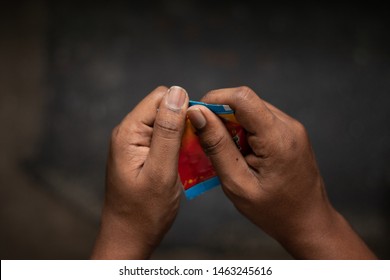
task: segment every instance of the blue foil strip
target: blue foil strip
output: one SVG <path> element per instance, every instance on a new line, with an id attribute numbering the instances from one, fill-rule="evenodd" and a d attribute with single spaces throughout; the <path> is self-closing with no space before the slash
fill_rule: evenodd
<path id="1" fill-rule="evenodd" d="M 193 106 L 194 105 L 201 105 L 206 107 L 216 114 L 233 114 L 234 112 L 228 105 L 214 104 L 210 104 L 198 101 L 194 101 L 190 100 L 189 103 L 189 107 Z"/>
<path id="2" fill-rule="evenodd" d="M 218 177 L 212 177 L 212 178 L 197 184 L 190 188 L 184 191 L 187 199 L 190 200 L 209 190 L 213 188 L 221 185 L 220 181 Z"/>

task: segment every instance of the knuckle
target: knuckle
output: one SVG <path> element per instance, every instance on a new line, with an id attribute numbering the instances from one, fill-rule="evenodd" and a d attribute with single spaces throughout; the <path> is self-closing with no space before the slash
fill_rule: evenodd
<path id="1" fill-rule="evenodd" d="M 300 139 L 306 139 L 308 136 L 307 131 L 303 124 L 298 121 L 295 120 L 294 124 L 295 126 L 295 130 L 297 134 L 297 137 Z"/>
<path id="2" fill-rule="evenodd" d="M 217 91 L 216 90 L 212 90 L 208 92 L 201 98 L 201 101 L 206 102 L 206 103 L 214 98 L 212 97 L 217 94 Z"/>
<path id="3" fill-rule="evenodd" d="M 237 90 L 236 97 L 239 100 L 251 100 L 255 97 L 253 96 L 257 96 L 256 94 L 252 89 L 247 86 L 241 86 L 236 89 Z"/>
<path id="4" fill-rule="evenodd" d="M 163 92 L 165 92 L 169 89 L 165 86 L 163 85 L 159 85 L 161 86 L 156 87 L 154 91 Z"/>
<path id="5" fill-rule="evenodd" d="M 218 154 L 225 149 L 227 140 L 225 135 L 210 135 L 203 137 L 203 138 L 201 142 L 202 147 L 205 153 L 209 156 L 217 155 Z"/>
<path id="6" fill-rule="evenodd" d="M 179 123 L 171 119 L 161 119 L 155 122 L 155 127 L 159 133 L 161 133 L 165 135 L 169 135 L 173 134 L 175 135 L 180 132 L 180 128 Z"/>
<path id="7" fill-rule="evenodd" d="M 119 129 L 119 125 L 118 125 L 114 127 L 111 132 L 111 136 L 112 138 L 116 137 L 119 132 L 120 128 Z"/>
<path id="8" fill-rule="evenodd" d="M 296 120 L 294 120 L 292 126 L 293 131 L 292 134 L 293 139 L 297 142 L 297 147 L 303 147 L 308 145 L 309 141 L 309 137 L 306 129 L 303 124 Z"/>
<path id="9" fill-rule="evenodd" d="M 115 143 L 122 142 L 125 140 L 123 139 L 127 139 L 129 134 L 131 134 L 131 132 L 129 132 L 133 129 L 132 127 L 134 126 L 128 127 L 127 127 L 121 123 L 114 127 L 114 128 L 111 133 L 111 141 Z"/>
<path id="10" fill-rule="evenodd" d="M 118 154 L 123 147 L 124 146 L 123 135 L 123 127 L 119 124 L 113 129 L 111 133 L 110 146 L 110 150 L 113 155 L 118 155 Z"/>
<path id="11" fill-rule="evenodd" d="M 117 140 L 120 136 L 123 130 L 121 127 L 121 125 L 117 125 L 116 128 L 115 126 L 111 133 L 111 141 L 116 142 Z"/>
<path id="12" fill-rule="evenodd" d="M 160 137 L 169 139 L 176 138 L 181 134 L 184 128 L 185 120 L 185 112 L 175 112 L 170 110 L 166 108 L 160 108 L 158 115 L 154 123 L 153 129 L 153 133 L 156 133 Z"/>

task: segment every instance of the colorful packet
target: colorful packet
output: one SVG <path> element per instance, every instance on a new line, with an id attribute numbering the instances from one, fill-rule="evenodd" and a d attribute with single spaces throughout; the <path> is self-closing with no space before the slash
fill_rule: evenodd
<path id="1" fill-rule="evenodd" d="M 195 130 L 187 117 L 185 130 L 183 135 L 179 158 L 179 175 L 184 188 L 185 195 L 187 199 L 192 199 L 205 192 L 208 190 L 220 185 L 219 179 L 209 159 L 204 152 L 201 147 Z M 238 123 L 235 118 L 233 110 L 228 105 L 210 104 L 194 101 L 189 101 L 189 107 L 195 105 L 201 105 L 205 106 L 220 117 L 224 123 L 227 129 L 230 133 L 237 147 L 243 155 L 247 155 L 250 149 L 247 142 L 246 136 L 246 132 Z"/>

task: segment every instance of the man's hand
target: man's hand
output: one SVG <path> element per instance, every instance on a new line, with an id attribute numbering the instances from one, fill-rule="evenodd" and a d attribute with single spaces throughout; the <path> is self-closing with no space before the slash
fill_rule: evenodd
<path id="1" fill-rule="evenodd" d="M 332 207 L 327 198 L 323 182 L 305 128 L 298 122 L 270 104 L 262 100 L 249 88 L 242 88 L 216 90 L 208 93 L 201 101 L 208 103 L 227 104 L 235 111 L 236 120 L 247 130 L 247 140 L 253 152 L 243 158 L 220 119 L 204 106 L 194 106 L 188 109 L 188 116 L 193 125 L 197 129 L 201 144 L 212 163 L 221 181 L 223 189 L 226 194 L 241 213 L 282 244 L 294 257 L 314 259 L 322 258 L 335 259 L 376 258 L 336 210 Z"/>
<path id="2" fill-rule="evenodd" d="M 100 231 L 95 246 L 92 258 L 101 259 L 141 259 L 148 258 L 170 227 L 178 211 L 181 192 L 181 185 L 178 175 L 178 158 L 181 140 L 185 124 L 186 112 L 188 105 L 188 96 L 184 89 L 177 87 L 167 88 L 159 87 L 142 100 L 134 110 L 128 114 L 122 122 L 113 130 L 107 168 L 105 203 L 103 209 Z"/>

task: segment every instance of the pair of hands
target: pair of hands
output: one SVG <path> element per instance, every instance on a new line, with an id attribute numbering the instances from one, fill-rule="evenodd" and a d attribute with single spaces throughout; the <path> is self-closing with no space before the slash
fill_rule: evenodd
<path id="1" fill-rule="evenodd" d="M 227 104 L 235 111 L 236 119 L 247 132 L 247 137 L 252 153 L 244 157 L 239 152 L 221 120 L 207 108 L 199 105 L 188 108 L 189 97 L 185 90 L 179 87 L 158 87 L 140 102 L 113 131 L 107 167 L 106 192 L 99 233 L 92 256 L 98 259 L 144 259 L 149 257 L 171 226 L 178 212 L 182 188 L 178 174 L 178 160 L 181 141 L 187 115 L 197 131 L 202 147 L 210 159 L 221 181 L 223 191 L 242 214 L 279 242 L 296 258 L 321 259 L 359 259 L 376 258 L 342 217 L 329 203 L 321 176 L 305 129 L 300 123 L 260 98 L 250 89 L 245 87 L 215 90 L 208 93 L 201 101 L 208 103 Z"/>

